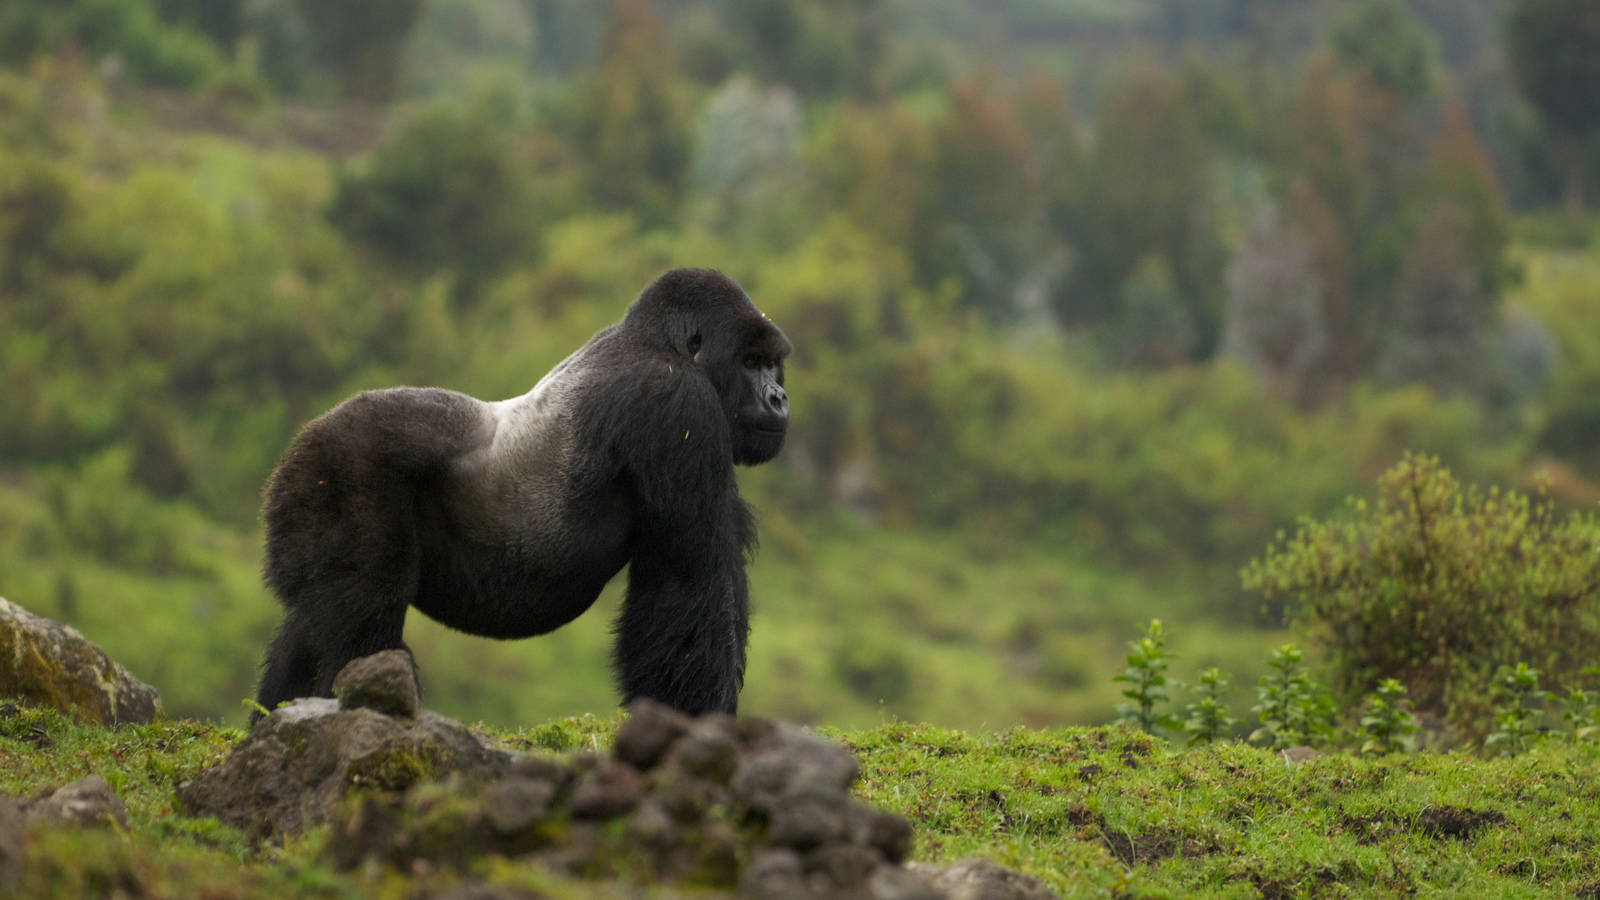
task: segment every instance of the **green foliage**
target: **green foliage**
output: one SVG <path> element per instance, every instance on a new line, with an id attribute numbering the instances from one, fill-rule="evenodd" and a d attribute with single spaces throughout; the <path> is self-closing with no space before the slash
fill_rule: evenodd
<path id="1" fill-rule="evenodd" d="M 1315 746 L 1328 742 L 1332 736 L 1336 711 L 1331 696 L 1302 669 L 1303 651 L 1291 644 L 1285 644 L 1272 651 L 1268 674 L 1261 676 L 1257 687 L 1258 703 L 1252 707 L 1262 725 L 1250 734 L 1249 740 L 1277 749 L 1301 745 Z"/>
<path id="2" fill-rule="evenodd" d="M 587 195 L 604 210 L 630 210 L 649 226 L 667 222 L 675 209 L 691 157 L 690 117 L 685 89 L 660 19 L 648 0 L 617 0 L 606 27 L 601 60 L 575 87 L 576 101 L 569 124 L 574 145 L 584 161 L 582 169 Z"/>
<path id="3" fill-rule="evenodd" d="M 1189 338 L 1179 346 L 1187 358 L 1206 358 L 1215 351 L 1220 333 L 1224 255 L 1216 237 L 1220 229 L 1212 171 L 1216 153 L 1180 79 L 1158 68 L 1143 67 L 1122 81 L 1100 109 L 1093 145 L 1075 171 L 1061 173 L 1053 192 L 1052 216 L 1064 226 L 1073 241 L 1073 263 L 1065 283 L 1052 299 L 1057 313 L 1064 321 L 1094 324 L 1114 318 L 1119 304 L 1142 301 L 1142 295 L 1120 296 L 1126 284 L 1148 257 L 1160 259 L 1172 275 L 1171 301 L 1182 305 L 1169 315 L 1180 315 Z"/>
<path id="4" fill-rule="evenodd" d="M 1332 34 L 1332 44 L 1341 61 L 1356 68 L 1380 86 L 1413 103 L 1426 99 L 1434 88 L 1437 78 L 1437 53 L 1432 36 L 1406 4 L 1397 0 L 1360 0 L 1348 8 Z"/>
<path id="5" fill-rule="evenodd" d="M 1600 111 L 1591 100 L 1600 90 L 1600 61 L 1592 51 L 1600 35 L 1600 10 L 1585 0 L 1515 0 L 1510 5 L 1505 27 L 1507 55 L 1513 72 L 1524 92 L 1543 114 L 1550 129 L 1579 136 L 1600 128 Z"/>
<path id="6" fill-rule="evenodd" d="M 1321 523 L 1305 519 L 1294 537 L 1273 545 L 1244 570 L 1245 588 L 1299 600 L 1299 617 L 1327 653 L 1341 698 L 1355 698 L 1388 676 L 1409 685 L 1417 708 L 1438 716 L 1462 736 L 1481 736 L 1488 720 L 1490 675 L 1503 659 L 1532 659 L 1558 679 L 1568 679 L 1589 661 L 1600 632 L 1600 525 L 1592 515 L 1575 514 L 1562 521 L 1548 502 L 1535 504 L 1519 493 L 1463 489 L 1435 457 L 1408 455 L 1380 478 L 1377 505 L 1352 500 L 1350 517 Z"/>
<path id="7" fill-rule="evenodd" d="M 1230 715 L 1228 707 L 1222 700 L 1223 693 L 1229 688 L 1229 680 L 1223 676 L 1218 668 L 1214 666 L 1203 670 L 1198 680 L 1199 699 L 1186 707 L 1186 717 L 1182 723 L 1184 731 L 1189 735 L 1187 743 L 1191 746 L 1219 741 L 1228 736 L 1239 721 Z"/>
<path id="8" fill-rule="evenodd" d="M 216 48 L 198 33 L 180 25 L 162 21 L 162 9 L 148 0 L 79 0 L 69 3 L 53 3 L 40 0 L 13 0 L 0 9 L 0 62 L 21 62 L 38 53 L 60 52 L 72 45 L 112 60 L 137 81 L 177 88 L 194 88 L 221 71 L 222 59 Z"/>
<path id="9" fill-rule="evenodd" d="M 377 103 L 389 99 L 395 87 L 405 43 L 422 10 L 424 0 L 260 0 L 247 6 L 245 16 L 250 38 L 258 44 L 262 72 L 279 91 L 319 97 L 339 97 Z"/>
<path id="10" fill-rule="evenodd" d="M 538 220 L 524 166 L 513 149 L 509 134 L 496 123 L 496 110 L 487 106 L 464 109 L 431 108 L 378 145 L 364 169 L 341 175 L 328 216 L 345 235 L 384 254 L 393 264 L 423 270 L 454 266 L 460 273 L 459 293 L 468 294 L 532 245 Z"/>
<path id="11" fill-rule="evenodd" d="M 1580 686 L 1572 686 L 1564 696 L 1557 697 L 1569 740 L 1574 743 L 1596 739 L 1600 734 L 1600 692 L 1586 689 Z M 1590 666 L 1584 668 L 1580 674 L 1589 680 L 1600 675 L 1600 667 Z"/>
<path id="12" fill-rule="evenodd" d="M 1160 619 L 1153 619 L 1147 626 L 1145 636 L 1130 643 L 1124 671 L 1112 680 L 1130 684 L 1121 694 L 1128 700 L 1117 707 L 1118 719 L 1130 723 L 1147 733 L 1154 734 L 1157 728 L 1176 729 L 1183 724 L 1173 713 L 1156 713 L 1156 705 L 1168 702 L 1166 671 L 1172 658 L 1166 651 Z"/>
<path id="13" fill-rule="evenodd" d="M 1384 679 L 1378 685 L 1374 693 L 1367 698 L 1360 721 L 1361 753 L 1378 755 L 1400 752 L 1412 752 L 1415 748 L 1415 733 L 1419 728 L 1405 698 L 1406 688 L 1394 679 Z"/>
<path id="14" fill-rule="evenodd" d="M 1527 750 L 1531 742 L 1538 734 L 1537 725 L 1543 713 L 1543 705 L 1550 693 L 1539 687 L 1539 671 L 1520 661 L 1514 669 L 1503 666 L 1497 673 L 1496 681 L 1503 703 L 1495 709 L 1496 730 L 1484 739 L 1485 748 L 1499 746 L 1501 756 L 1515 756 Z"/>

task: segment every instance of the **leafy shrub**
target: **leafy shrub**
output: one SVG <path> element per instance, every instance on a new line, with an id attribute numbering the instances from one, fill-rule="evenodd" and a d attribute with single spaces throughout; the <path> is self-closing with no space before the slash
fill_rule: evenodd
<path id="1" fill-rule="evenodd" d="M 1539 671 L 1520 661 L 1513 670 L 1504 666 L 1497 680 L 1504 703 L 1495 712 L 1496 730 L 1485 738 L 1485 747 L 1499 746 L 1501 755 L 1514 756 L 1526 749 L 1537 732 L 1537 725 L 1542 713 L 1542 706 L 1549 693 L 1539 687 Z"/>
<path id="2" fill-rule="evenodd" d="M 1155 618 L 1147 627 L 1145 636 L 1129 643 L 1129 653 L 1126 658 L 1127 666 L 1122 674 L 1115 676 L 1113 680 L 1130 684 L 1121 693 L 1127 700 L 1117 706 L 1118 720 L 1131 723 L 1147 733 L 1154 733 L 1157 727 L 1168 728 L 1180 727 L 1180 721 L 1170 713 L 1156 714 L 1155 704 L 1168 702 L 1166 671 L 1171 658 L 1166 651 L 1161 621 Z"/>
<path id="3" fill-rule="evenodd" d="M 1220 698 L 1229 686 L 1229 680 L 1223 676 L 1217 667 L 1210 667 L 1201 673 L 1199 680 L 1200 699 L 1186 707 L 1187 716 L 1183 723 L 1184 731 L 1189 734 L 1189 745 L 1214 742 L 1226 737 L 1238 720 L 1229 715 L 1227 706 Z"/>
<path id="4" fill-rule="evenodd" d="M 37 52 L 54 52 L 75 44 L 99 56 L 114 58 L 138 81 L 176 88 L 188 88 L 199 84 L 223 67 L 221 56 L 204 36 L 185 27 L 164 23 L 153 6 L 141 0 L 83 0 L 65 4 L 9 4 L 0 14 L 0 60 L 24 60 Z"/>
<path id="5" fill-rule="evenodd" d="M 1591 513 L 1558 520 L 1550 503 L 1534 503 L 1516 492 L 1463 488 L 1435 457 L 1408 455 L 1380 478 L 1377 505 L 1352 500 L 1350 518 L 1323 522 L 1304 520 L 1294 537 L 1274 544 L 1243 571 L 1245 588 L 1300 600 L 1303 621 L 1328 653 L 1337 690 L 1346 701 L 1362 695 L 1388 676 L 1410 685 L 1417 708 L 1438 716 L 1465 737 L 1481 737 L 1491 716 L 1491 674 L 1503 659 L 1529 659 L 1557 679 L 1570 679 L 1589 661 L 1600 634 L 1600 524 Z"/>
<path id="6" fill-rule="evenodd" d="M 1361 730 L 1364 740 L 1360 749 L 1362 753 L 1382 754 L 1412 751 L 1415 747 L 1414 734 L 1419 728 L 1409 709 L 1409 701 L 1405 699 L 1406 688 L 1394 679 L 1384 679 L 1373 694 L 1368 697 L 1361 722 Z"/>
<path id="7" fill-rule="evenodd" d="M 1336 711 L 1331 698 L 1324 687 L 1318 684 L 1302 669 L 1303 651 L 1289 643 L 1274 649 L 1268 665 L 1271 671 L 1258 680 L 1258 704 L 1253 708 L 1262 724 L 1248 739 L 1278 749 L 1299 745 L 1317 745 L 1325 743 L 1331 738 Z"/>
<path id="8" fill-rule="evenodd" d="M 364 170 L 341 176 L 329 218 L 343 233 L 383 254 L 394 263 L 422 268 L 458 267 L 465 284 L 494 273 L 531 242 L 534 217 L 527 180 L 507 132 L 496 124 L 488 110 L 457 112 L 440 108 L 428 111 L 378 146 Z"/>

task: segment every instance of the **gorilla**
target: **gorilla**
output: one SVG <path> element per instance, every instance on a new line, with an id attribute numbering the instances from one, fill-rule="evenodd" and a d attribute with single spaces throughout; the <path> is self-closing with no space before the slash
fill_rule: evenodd
<path id="1" fill-rule="evenodd" d="M 614 628 L 613 666 L 624 702 L 646 696 L 688 713 L 737 711 L 749 626 L 745 561 L 755 544 L 754 519 L 737 491 L 733 465 L 768 462 L 784 444 L 789 414 L 783 367 L 792 345 L 734 281 L 712 269 L 675 269 L 648 286 L 617 323 L 602 330 L 520 397 L 489 403 L 446 389 L 403 387 L 359 393 L 303 427 L 271 477 L 265 497 L 265 577 L 285 613 L 264 660 L 257 702 L 266 709 L 298 696 L 330 696 L 335 676 L 349 660 L 399 647 L 408 606 L 458 631 L 496 638 L 519 638 L 551 632 L 584 612 L 624 564 L 630 565 L 626 598 Z"/>

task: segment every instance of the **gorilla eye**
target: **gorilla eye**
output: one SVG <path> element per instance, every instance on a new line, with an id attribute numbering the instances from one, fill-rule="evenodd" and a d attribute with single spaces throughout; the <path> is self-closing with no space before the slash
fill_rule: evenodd
<path id="1" fill-rule="evenodd" d="M 691 354 L 697 353 L 702 344 L 702 336 L 697 332 L 690 336 L 687 345 L 687 351 Z"/>
<path id="2" fill-rule="evenodd" d="M 760 357 L 753 356 L 745 358 L 744 365 L 746 369 L 755 369 L 761 367 L 763 362 Z"/>

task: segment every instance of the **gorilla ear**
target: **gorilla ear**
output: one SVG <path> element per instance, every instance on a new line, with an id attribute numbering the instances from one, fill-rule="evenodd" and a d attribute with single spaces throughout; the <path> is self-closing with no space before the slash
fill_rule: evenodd
<path id="1" fill-rule="evenodd" d="M 687 344 L 687 352 L 691 355 L 697 354 L 702 345 L 702 338 L 700 333 L 696 330 L 689 338 Z"/>

